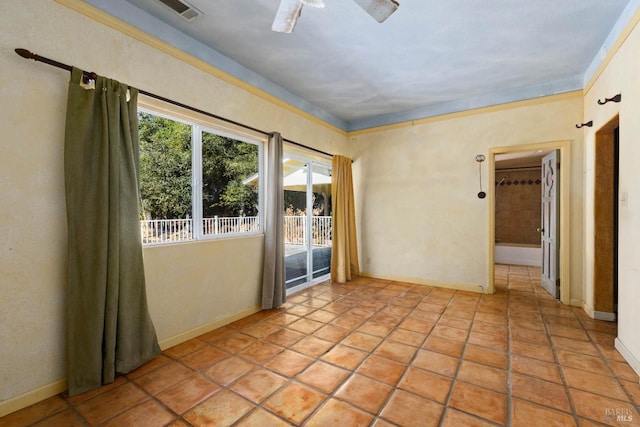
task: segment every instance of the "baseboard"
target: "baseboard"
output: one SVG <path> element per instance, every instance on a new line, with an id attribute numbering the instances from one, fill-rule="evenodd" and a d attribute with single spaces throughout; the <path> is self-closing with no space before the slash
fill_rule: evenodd
<path id="1" fill-rule="evenodd" d="M 542 263 L 542 249 L 540 246 L 536 247 L 532 247 L 524 245 L 510 244 L 503 244 L 497 243 L 494 247 L 494 262 L 501 264 L 532 266 L 540 267 Z"/>
<path id="2" fill-rule="evenodd" d="M 615 338 L 615 347 L 635 372 L 640 376 L 640 360 L 636 358 L 622 342 L 619 338 Z"/>
<path id="3" fill-rule="evenodd" d="M 257 305 L 245 309 L 230 316 L 219 319 L 205 324 L 170 338 L 165 339 L 159 342 L 160 348 L 164 350 L 192 339 L 212 331 L 233 322 L 261 311 L 261 306 Z"/>
<path id="4" fill-rule="evenodd" d="M 597 320 L 599 320 L 613 322 L 616 320 L 616 314 L 614 313 L 605 312 L 597 311 L 594 310 L 594 314 L 593 318 Z"/>
<path id="5" fill-rule="evenodd" d="M 589 317 L 593 319 L 595 315 L 594 312 L 594 308 L 586 303 L 585 302 L 582 306 L 583 309 Z"/>
<path id="6" fill-rule="evenodd" d="M 65 378 L 50 384 L 28 392 L 5 401 L 0 402 L 0 417 L 4 416 L 39 402 L 63 392 L 68 389 L 67 379 Z M 164 350 L 209 332 L 255 313 L 261 311 L 261 307 L 257 305 L 243 310 L 230 316 L 213 321 L 173 337 L 163 340 L 159 344 L 161 349 Z"/>
<path id="7" fill-rule="evenodd" d="M 68 387 L 66 378 L 65 378 L 31 391 L 2 402 L 0 402 L 0 417 L 4 416 L 29 406 L 66 391 Z"/>
<path id="8" fill-rule="evenodd" d="M 368 272 L 361 272 L 360 276 L 384 280 L 403 282 L 427 286 L 437 287 L 479 293 L 488 293 L 487 289 L 480 285 L 472 285 L 451 283 L 419 278 L 407 277 L 392 276 L 380 275 Z"/>
<path id="9" fill-rule="evenodd" d="M 580 299 L 571 299 L 569 305 L 575 307 L 583 307 L 583 301 Z"/>

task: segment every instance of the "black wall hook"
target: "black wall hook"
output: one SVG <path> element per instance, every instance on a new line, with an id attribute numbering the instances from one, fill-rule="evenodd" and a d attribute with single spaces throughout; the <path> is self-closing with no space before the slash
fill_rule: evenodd
<path id="1" fill-rule="evenodd" d="M 583 127 L 592 127 L 593 125 L 593 121 L 588 121 L 588 122 L 580 124 L 576 124 L 575 127 L 579 129 Z"/>
<path id="2" fill-rule="evenodd" d="M 478 198 L 483 199 L 486 197 L 486 193 L 482 190 L 482 170 L 481 166 L 482 162 L 484 162 L 486 158 L 483 154 L 478 154 L 475 159 L 478 163 L 479 167 L 479 173 L 480 191 L 478 194 Z"/>
<path id="3" fill-rule="evenodd" d="M 621 94 L 618 94 L 611 98 L 605 98 L 605 101 L 598 99 L 597 103 L 600 105 L 603 105 L 609 102 L 614 102 L 618 103 L 621 102 Z"/>

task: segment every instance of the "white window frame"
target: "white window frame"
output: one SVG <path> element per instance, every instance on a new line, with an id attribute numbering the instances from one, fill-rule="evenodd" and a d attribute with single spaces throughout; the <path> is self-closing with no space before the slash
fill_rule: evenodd
<path id="1" fill-rule="evenodd" d="M 264 232 L 263 197 L 264 189 L 263 180 L 264 160 L 264 144 L 251 138 L 221 130 L 211 126 L 203 126 L 195 123 L 192 128 L 192 166 L 197 165 L 198 171 L 197 175 L 192 172 L 192 206 L 194 207 L 194 240 L 206 240 L 263 234 Z M 255 145 L 258 147 L 258 212 L 257 216 L 259 226 L 257 231 L 252 231 L 233 233 L 209 234 L 204 234 L 202 225 L 203 219 L 202 214 L 203 210 L 202 201 L 202 132 L 211 133 L 238 141 Z M 193 148 L 197 146 L 197 150 Z M 195 226 L 196 222 L 199 226 Z"/>
<path id="2" fill-rule="evenodd" d="M 164 105 L 159 105 L 151 100 L 139 99 L 138 112 L 149 114 L 185 124 L 191 126 L 191 175 L 192 193 L 191 197 L 192 215 L 192 232 L 191 239 L 171 240 L 173 241 L 142 243 L 145 247 L 162 245 L 191 243 L 201 241 L 215 240 L 259 235 L 264 234 L 264 194 L 265 190 L 264 173 L 266 166 L 264 156 L 264 148 L 266 141 L 266 136 L 246 133 L 241 129 L 231 128 L 206 117 L 201 116 L 195 113 L 189 113 L 168 108 Z M 204 234 L 203 229 L 202 179 L 202 132 L 210 133 L 242 142 L 256 145 L 258 149 L 258 230 L 254 231 L 212 234 Z"/>

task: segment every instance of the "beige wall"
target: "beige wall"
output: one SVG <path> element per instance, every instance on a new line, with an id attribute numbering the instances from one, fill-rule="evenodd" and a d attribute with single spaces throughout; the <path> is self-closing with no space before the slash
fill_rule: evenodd
<path id="1" fill-rule="evenodd" d="M 636 26 L 630 25 L 628 36 L 608 65 L 589 85 L 584 100 L 584 121 L 593 120 L 593 128 L 585 128 L 585 221 L 584 231 L 585 239 L 585 311 L 593 313 L 593 305 L 594 225 L 593 221 L 594 199 L 595 132 L 619 114 L 620 136 L 620 154 L 619 191 L 628 195 L 628 205 L 619 204 L 619 258 L 618 337 L 617 346 L 637 372 L 640 372 L 640 334 L 637 329 L 640 324 L 640 185 L 640 169 L 637 164 L 640 156 L 640 65 L 640 9 L 632 21 Z M 596 101 L 611 97 L 619 93 L 622 94 L 622 102 L 598 105 Z"/>
<path id="2" fill-rule="evenodd" d="M 0 413 L 47 396 L 64 386 L 64 330 L 66 235 L 62 165 L 67 72 L 19 58 L 12 50 L 20 46 L 52 58 L 92 70 L 258 128 L 281 131 L 285 137 L 331 152 L 353 156 L 362 269 L 374 276 L 409 279 L 418 282 L 487 287 L 489 264 L 489 199 L 478 199 L 478 170 L 475 154 L 488 154 L 491 148 L 555 141 L 570 141 L 572 170 L 570 181 L 571 302 L 592 301 L 592 244 L 593 143 L 595 130 L 619 112 L 621 127 L 621 190 L 629 195 L 628 206 L 620 210 L 620 346 L 628 359 L 640 360 L 640 337 L 634 329 L 640 322 L 637 305 L 640 300 L 640 262 L 637 239 L 640 234 L 640 172 L 635 164 L 640 155 L 637 137 L 640 133 L 640 32 L 636 29 L 583 99 L 573 94 L 422 121 L 414 125 L 352 135 L 347 143 L 344 134 L 210 75 L 197 64 L 190 65 L 49 0 L 22 0 L 18 9 L 13 2 L 0 2 L 0 111 L 2 126 L 0 174 Z M 262 240 L 261 236 L 144 249 L 150 308 L 161 341 L 168 345 L 253 309 L 258 302 Z M 594 101 L 623 92 L 623 103 L 599 107 Z M 595 128 L 576 131 L 574 124 L 593 119 Z M 487 162 L 483 166 L 484 190 L 490 182 Z"/>
<path id="3" fill-rule="evenodd" d="M 65 375 L 65 323 L 66 219 L 63 178 L 63 144 L 68 72 L 23 59 L 14 54 L 14 48 L 21 47 L 62 62 L 79 66 L 222 116 L 270 131 L 278 130 L 287 138 L 330 152 L 345 154 L 345 134 L 212 76 L 195 66 L 189 65 L 122 33 L 51 1 L 25 0 L 16 8 L 14 2 L 0 1 L 0 115 L 2 122 L 0 171 L 0 415 L 61 390 Z M 260 299 L 263 236 L 148 248 L 144 252 L 150 310 L 161 342 L 169 345 L 255 309 Z"/>
<path id="4" fill-rule="evenodd" d="M 572 248 L 570 300 L 579 305 L 582 300 L 582 197 L 583 133 L 574 127 L 582 121 L 582 98 L 579 92 L 564 95 L 426 120 L 412 125 L 361 133 L 350 138 L 349 143 L 354 163 L 354 174 L 360 245 L 361 268 L 368 275 L 418 282 L 486 289 L 488 285 L 490 235 L 489 230 L 489 198 L 478 199 L 479 184 L 477 154 L 484 154 L 488 160 L 482 165 L 484 190 L 488 193 L 487 183 L 494 184 L 487 174 L 490 148 L 570 140 L 572 171 L 570 186 L 571 218 L 569 223 Z"/>

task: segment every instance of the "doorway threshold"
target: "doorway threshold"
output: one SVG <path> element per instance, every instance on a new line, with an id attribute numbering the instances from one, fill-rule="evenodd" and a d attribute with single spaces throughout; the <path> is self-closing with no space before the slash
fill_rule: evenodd
<path id="1" fill-rule="evenodd" d="M 330 274 L 326 274 L 317 278 L 315 278 L 311 281 L 293 287 L 286 290 L 286 296 L 289 296 L 314 286 L 325 282 L 330 281 Z"/>

